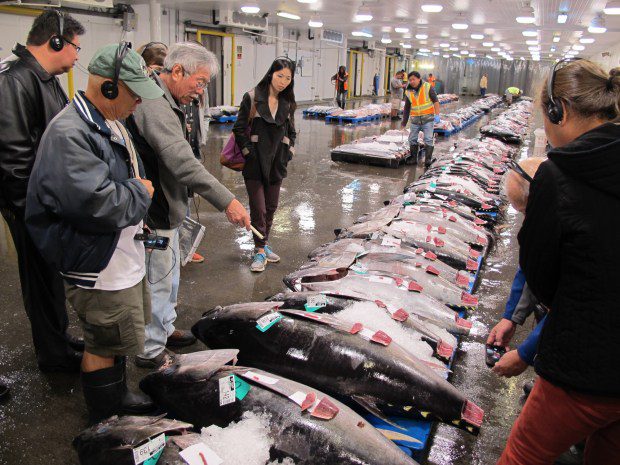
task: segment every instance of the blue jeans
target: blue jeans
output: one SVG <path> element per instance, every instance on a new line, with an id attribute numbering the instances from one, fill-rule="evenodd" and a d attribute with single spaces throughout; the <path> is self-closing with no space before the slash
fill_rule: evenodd
<path id="1" fill-rule="evenodd" d="M 423 122 L 422 118 L 418 117 L 410 118 L 410 127 L 409 144 L 411 145 L 418 144 L 418 134 L 421 130 L 424 134 L 424 144 L 428 147 L 432 147 L 434 142 L 433 138 L 434 132 L 434 120 L 432 119 L 427 122 Z"/>
<path id="2" fill-rule="evenodd" d="M 485 96 L 486 92 L 486 88 L 480 88 L 480 94 L 483 98 Z"/>
<path id="3" fill-rule="evenodd" d="M 169 247 L 165 250 L 147 250 L 146 257 L 146 271 L 151 293 L 151 304 L 152 312 L 151 323 L 145 326 L 145 347 L 144 358 L 152 358 L 160 354 L 165 348 L 168 336 L 175 330 L 174 323 L 177 317 L 176 309 L 180 277 L 180 263 L 179 234 L 178 229 L 168 230 L 156 229 L 158 236 L 164 236 L 169 238 Z"/>
<path id="4" fill-rule="evenodd" d="M 342 91 L 344 92 L 338 92 L 336 98 L 336 100 L 340 108 L 344 109 L 346 104 L 346 101 L 347 91 Z"/>

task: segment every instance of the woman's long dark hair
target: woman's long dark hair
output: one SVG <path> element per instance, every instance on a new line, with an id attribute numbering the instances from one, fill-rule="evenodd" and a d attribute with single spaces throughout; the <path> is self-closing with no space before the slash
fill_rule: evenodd
<path id="1" fill-rule="evenodd" d="M 339 68 L 338 73 L 341 77 L 344 77 L 346 73 L 346 67 L 343 65 L 342 64 Z"/>
<path id="2" fill-rule="evenodd" d="M 294 90 L 295 62 L 287 58 L 277 58 L 272 64 L 266 74 L 257 85 L 256 88 L 268 95 L 269 93 L 269 87 L 271 83 L 273 75 L 276 72 L 285 69 L 289 69 L 291 72 L 291 81 L 284 91 L 279 94 L 278 98 L 283 99 L 289 103 L 291 115 L 295 110 L 296 104 Z"/>

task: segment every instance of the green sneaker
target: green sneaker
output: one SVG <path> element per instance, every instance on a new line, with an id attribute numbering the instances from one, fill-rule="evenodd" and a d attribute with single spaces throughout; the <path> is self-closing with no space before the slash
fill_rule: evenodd
<path id="1" fill-rule="evenodd" d="M 262 253 L 256 253 L 250 266 L 250 270 L 253 272 L 261 272 L 265 270 L 267 259 L 266 255 Z"/>
<path id="2" fill-rule="evenodd" d="M 282 259 L 278 255 L 274 253 L 270 246 L 266 245 L 265 245 L 264 249 L 267 261 L 272 263 L 276 263 L 280 261 Z"/>

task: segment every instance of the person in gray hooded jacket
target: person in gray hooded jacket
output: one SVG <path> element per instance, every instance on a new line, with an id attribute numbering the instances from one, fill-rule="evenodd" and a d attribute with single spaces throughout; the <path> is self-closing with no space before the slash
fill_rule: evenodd
<path id="1" fill-rule="evenodd" d="M 152 320 L 146 329 L 145 353 L 135 359 L 139 367 L 155 368 L 168 361 L 171 355 L 164 347 L 190 345 L 196 340 L 189 331 L 176 330 L 174 326 L 180 274 L 179 228 L 188 211 L 188 189 L 201 196 L 220 211 L 225 211 L 229 221 L 249 230 L 250 219 L 246 210 L 230 191 L 211 175 L 195 156 L 186 138 L 185 114 L 179 107 L 204 93 L 207 83 L 220 71 L 216 56 L 198 43 L 184 42 L 172 45 L 164 62 L 164 70 L 152 77 L 165 94 L 161 98 L 143 103 L 127 122 L 139 153 L 143 161 L 148 179 L 152 180 L 155 192 L 146 220 L 148 226 L 162 236 L 170 238 L 168 250 L 147 254 L 146 261 L 152 299 Z"/>

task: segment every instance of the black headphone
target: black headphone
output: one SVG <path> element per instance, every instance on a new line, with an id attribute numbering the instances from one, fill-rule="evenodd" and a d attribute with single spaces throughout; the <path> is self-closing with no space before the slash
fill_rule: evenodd
<path id="1" fill-rule="evenodd" d="M 119 77 L 123 60 L 130 48 L 130 43 L 124 41 L 119 43 L 114 63 L 114 74 L 112 82 L 108 80 L 102 83 L 101 92 L 104 97 L 110 100 L 113 100 L 118 97 L 119 90 L 118 87 Z"/>
<path id="2" fill-rule="evenodd" d="M 58 34 L 52 36 L 49 40 L 49 45 L 54 51 L 59 52 L 64 48 L 65 41 L 62 35 L 64 26 L 64 17 L 58 10 L 52 10 L 56 13 L 58 29 Z"/>
<path id="3" fill-rule="evenodd" d="M 564 115 L 564 111 L 561 103 L 559 100 L 556 102 L 553 96 L 553 89 L 556 73 L 560 64 L 573 62 L 578 60 L 581 58 L 566 58 L 557 62 L 554 66 L 551 73 L 548 83 L 547 91 L 549 99 L 549 102 L 547 106 L 547 116 L 550 121 L 554 124 L 559 124 L 562 120 Z"/>

